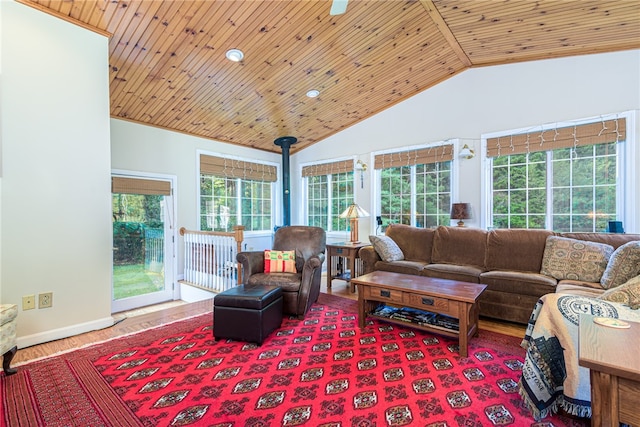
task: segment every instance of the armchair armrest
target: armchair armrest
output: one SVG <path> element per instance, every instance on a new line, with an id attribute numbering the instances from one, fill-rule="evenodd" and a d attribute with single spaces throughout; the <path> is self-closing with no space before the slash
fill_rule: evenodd
<path id="1" fill-rule="evenodd" d="M 250 252 L 241 252 L 237 254 L 236 258 L 238 262 L 242 264 L 242 284 L 247 284 L 250 276 L 257 273 L 264 273 L 264 251 L 252 251 Z"/>
<path id="2" fill-rule="evenodd" d="M 379 261 L 381 261 L 381 258 L 372 245 L 360 248 L 358 252 L 359 257 L 363 264 L 363 274 L 365 274 L 373 272 L 375 268 L 375 264 Z"/>
<path id="3" fill-rule="evenodd" d="M 300 287 L 298 295 L 297 308 L 297 313 L 306 313 L 311 305 L 316 301 L 320 292 L 320 287 L 322 268 L 325 258 L 325 253 L 320 253 L 307 259 L 306 258 L 302 271 Z"/>
<path id="4" fill-rule="evenodd" d="M 302 281 L 305 282 L 305 277 L 309 277 L 309 282 L 314 273 L 318 268 L 322 268 L 325 258 L 325 253 L 320 253 L 320 254 L 313 256 L 305 261 L 304 266 L 302 272 Z"/>

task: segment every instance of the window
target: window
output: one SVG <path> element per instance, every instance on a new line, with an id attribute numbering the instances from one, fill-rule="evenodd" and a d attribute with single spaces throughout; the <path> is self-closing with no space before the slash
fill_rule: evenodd
<path id="1" fill-rule="evenodd" d="M 302 170 L 303 177 L 306 181 L 307 199 L 307 224 L 311 226 L 317 226 L 329 231 L 348 231 L 348 219 L 338 217 L 354 200 L 354 183 L 353 160 L 334 162 L 304 166 Z"/>
<path id="2" fill-rule="evenodd" d="M 532 132 L 495 137 L 487 139 L 487 153 L 491 170 L 490 189 L 491 206 L 489 224 L 497 228 L 531 228 L 550 229 L 560 232 L 597 232 L 606 231 L 608 222 L 621 218 L 622 190 L 617 174 L 622 164 L 620 148 L 626 137 L 626 122 L 623 117 L 597 122 L 577 123 L 572 126 L 550 128 Z"/>
<path id="3" fill-rule="evenodd" d="M 380 207 L 380 214 L 383 224 L 396 223 L 411 225 L 425 228 L 450 224 L 451 192 L 451 168 L 453 156 L 453 144 L 392 153 L 380 154 L 375 156 L 375 166 L 380 185 L 380 193 L 378 203 Z"/>
<path id="4" fill-rule="evenodd" d="M 231 231 L 235 225 L 243 225 L 246 231 L 271 231 L 273 227 L 273 215 L 272 196 L 274 183 L 277 179 L 277 171 L 275 166 L 205 155 L 200 155 L 200 229 L 207 231 Z"/>

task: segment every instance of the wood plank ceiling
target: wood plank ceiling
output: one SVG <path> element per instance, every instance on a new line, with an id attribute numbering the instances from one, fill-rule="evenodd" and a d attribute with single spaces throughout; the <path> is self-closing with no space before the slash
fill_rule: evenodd
<path id="1" fill-rule="evenodd" d="M 279 153 L 281 149 L 272 143 L 278 136 L 295 135 L 299 142 L 291 148 L 292 154 L 472 67 L 640 48 L 640 2 L 633 0 L 471 0 L 350 0 L 345 15 L 329 16 L 330 0 L 266 1 L 194 0 L 18 0 L 43 11 L 111 36 L 109 46 L 111 116 L 224 142 Z M 236 63 L 226 60 L 225 52 L 232 47 L 244 50 L 245 60 Z M 319 89 L 321 95 L 313 99 L 304 96 L 309 89 Z"/>

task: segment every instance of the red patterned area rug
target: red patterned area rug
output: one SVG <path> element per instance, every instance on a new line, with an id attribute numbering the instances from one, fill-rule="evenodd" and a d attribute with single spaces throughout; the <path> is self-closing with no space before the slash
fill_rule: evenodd
<path id="1" fill-rule="evenodd" d="M 210 314 L 172 324 L 19 367 L 19 373 L 11 377 L 0 376 L 2 426 L 261 426 L 482 426 L 503 425 L 526 426 L 586 426 L 585 422 L 557 416 L 536 423 L 522 404 L 516 388 L 524 352 L 519 346 L 519 339 L 485 331 L 470 341 L 468 358 L 460 358 L 456 340 L 371 319 L 365 331 L 358 329 L 354 301 L 323 294 L 304 320 L 289 319 L 260 346 L 232 341 L 213 341 Z"/>

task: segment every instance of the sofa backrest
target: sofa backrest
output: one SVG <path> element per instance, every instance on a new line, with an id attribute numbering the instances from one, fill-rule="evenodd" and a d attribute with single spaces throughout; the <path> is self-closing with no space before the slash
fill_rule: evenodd
<path id="1" fill-rule="evenodd" d="M 387 228 L 385 234 L 392 239 L 399 246 L 403 253 L 406 260 L 417 260 L 431 263 L 431 257 L 435 230 L 433 229 L 412 227 L 404 224 L 390 224 Z"/>
<path id="2" fill-rule="evenodd" d="M 435 264 L 446 264 L 469 265 L 484 268 L 485 256 L 487 245 L 487 231 L 478 228 L 438 226 L 435 231 L 433 243 L 433 248 L 431 256 L 431 262 Z"/>
<path id="3" fill-rule="evenodd" d="M 622 245 L 631 241 L 635 241 L 640 240 L 640 234 L 607 233 L 574 232 L 565 232 L 563 233 L 556 233 L 557 236 L 589 241 L 611 245 L 615 249 Z"/>
<path id="4" fill-rule="evenodd" d="M 499 270 L 529 272 L 540 272 L 542 264 L 543 256 L 547 237 L 554 234 L 551 230 L 528 229 L 495 229 L 488 232 L 487 243 L 487 250 L 485 260 L 485 266 L 488 271 Z"/>

